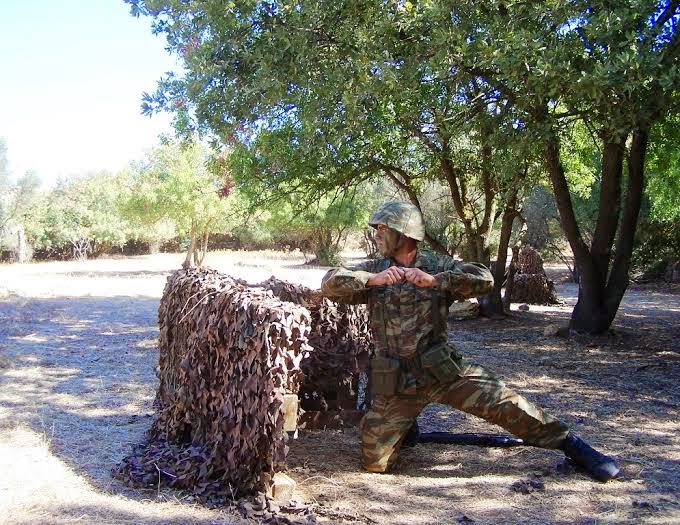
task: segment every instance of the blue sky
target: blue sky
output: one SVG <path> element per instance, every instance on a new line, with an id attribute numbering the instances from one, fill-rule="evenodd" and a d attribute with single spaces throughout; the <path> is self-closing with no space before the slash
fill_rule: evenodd
<path id="1" fill-rule="evenodd" d="M 46 186 L 51 186 L 58 177 L 70 177 L 104 169 L 116 171 L 132 160 L 141 158 L 146 150 L 157 142 L 158 133 L 171 131 L 167 114 L 144 118 L 140 113 L 141 92 L 154 90 L 158 79 L 167 71 L 178 68 L 174 59 L 164 49 L 164 38 L 151 35 L 149 19 L 130 17 L 129 6 L 121 0 L 0 0 L 0 137 L 6 141 L 10 172 L 15 179 L 30 169 L 36 170 Z"/>

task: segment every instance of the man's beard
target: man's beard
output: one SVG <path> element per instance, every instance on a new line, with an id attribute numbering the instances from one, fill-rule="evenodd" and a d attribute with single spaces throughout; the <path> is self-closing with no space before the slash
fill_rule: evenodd
<path id="1" fill-rule="evenodd" d="M 389 230 L 382 232 L 382 245 L 380 249 L 381 254 L 386 257 L 392 257 L 403 243 L 403 235 L 395 230 Z"/>

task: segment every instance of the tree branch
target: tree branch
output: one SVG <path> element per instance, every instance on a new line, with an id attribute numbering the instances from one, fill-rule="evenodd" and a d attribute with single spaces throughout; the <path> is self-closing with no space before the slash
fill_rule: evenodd
<path id="1" fill-rule="evenodd" d="M 573 208 L 570 194 L 560 157 L 558 140 L 553 129 L 549 128 L 545 138 L 544 149 L 544 154 L 560 217 L 561 223 L 579 266 L 587 266 L 590 254 L 588 248 L 583 240 Z M 585 268 L 580 269 L 584 273 Z"/>
<path id="2" fill-rule="evenodd" d="M 677 0 L 669 2 L 669 4 L 659 16 L 650 30 L 650 35 L 653 39 L 668 21 L 672 18 L 678 14 L 678 7 L 680 7 L 680 1 Z"/>
<path id="3" fill-rule="evenodd" d="M 644 164 L 648 141 L 648 128 L 638 128 L 633 132 L 628 165 L 628 183 L 621 225 L 612 267 L 606 288 L 605 295 L 609 310 L 616 311 L 628 284 L 628 275 L 633 247 L 635 231 L 642 199 L 644 184 Z"/>

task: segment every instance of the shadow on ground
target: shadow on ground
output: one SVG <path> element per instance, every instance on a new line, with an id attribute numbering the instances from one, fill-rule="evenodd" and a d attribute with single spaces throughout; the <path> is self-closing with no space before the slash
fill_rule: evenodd
<path id="1" fill-rule="evenodd" d="M 159 300 L 145 297 L 67 298 L 21 299 L 0 302 L 0 349 L 6 360 L 7 367 L 0 369 L 2 424 L 5 428 L 24 424 L 46 438 L 53 452 L 101 488 L 108 488 L 111 484 L 110 470 L 134 444 L 140 441 L 150 424 L 153 412 L 152 404 L 156 389 L 157 339 L 156 313 Z"/>
<path id="2" fill-rule="evenodd" d="M 563 466 L 561 453 L 530 448 L 494 449 L 428 444 L 405 450 L 392 475 L 361 473 L 358 430 L 305 432 L 290 443 L 289 472 L 298 482 L 298 493 L 307 500 L 353 512 L 358 523 L 465 523 L 467 519 L 479 523 L 657 523 L 678 513 L 677 486 L 680 479 L 679 401 L 677 379 L 680 375 L 678 355 L 680 296 L 629 293 L 609 336 L 566 339 L 543 336 L 543 328 L 550 323 L 566 324 L 570 307 L 516 313 L 506 321 L 478 320 L 450 324 L 450 336 L 466 356 L 501 374 L 508 384 L 622 461 L 623 479 L 603 486 Z M 157 381 L 155 376 L 158 299 L 143 297 L 16 299 L 0 301 L 0 351 L 5 360 L 0 371 L 0 427 L 25 424 L 48 440 L 53 453 L 101 490 L 126 491 L 110 477 L 110 469 L 138 443 L 151 424 Z M 421 416 L 422 431 L 488 432 L 498 430 L 470 416 L 433 404 Z M 541 478 L 544 487 L 525 494 L 512 488 L 519 481 Z M 116 509 L 120 521 L 135 521 L 138 516 Z M 69 509 L 91 513 L 100 509 Z"/>
<path id="3" fill-rule="evenodd" d="M 173 272 L 169 270 L 158 271 L 146 270 L 123 271 L 117 270 L 112 270 L 108 271 L 104 270 L 98 271 L 70 271 L 56 272 L 55 275 L 62 275 L 72 277 L 110 278 L 115 277 L 131 278 L 163 276 L 168 276 Z"/>

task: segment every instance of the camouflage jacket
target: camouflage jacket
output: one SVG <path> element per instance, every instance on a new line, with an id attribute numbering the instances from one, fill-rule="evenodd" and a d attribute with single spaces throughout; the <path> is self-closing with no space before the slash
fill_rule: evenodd
<path id="1" fill-rule="evenodd" d="M 448 257 L 428 252 L 419 252 L 413 266 L 435 276 L 438 284 L 432 288 L 422 288 L 410 283 L 372 287 L 367 287 L 366 283 L 371 275 L 397 265 L 392 259 L 383 257 L 364 262 L 352 268 L 340 268 L 329 271 L 322 280 L 322 292 L 325 297 L 337 302 L 351 304 L 367 304 L 376 354 L 388 357 L 412 358 L 436 344 L 446 342 L 448 310 L 453 301 L 484 295 L 490 291 L 493 285 L 493 277 L 486 267 L 478 263 L 464 263 Z"/>

